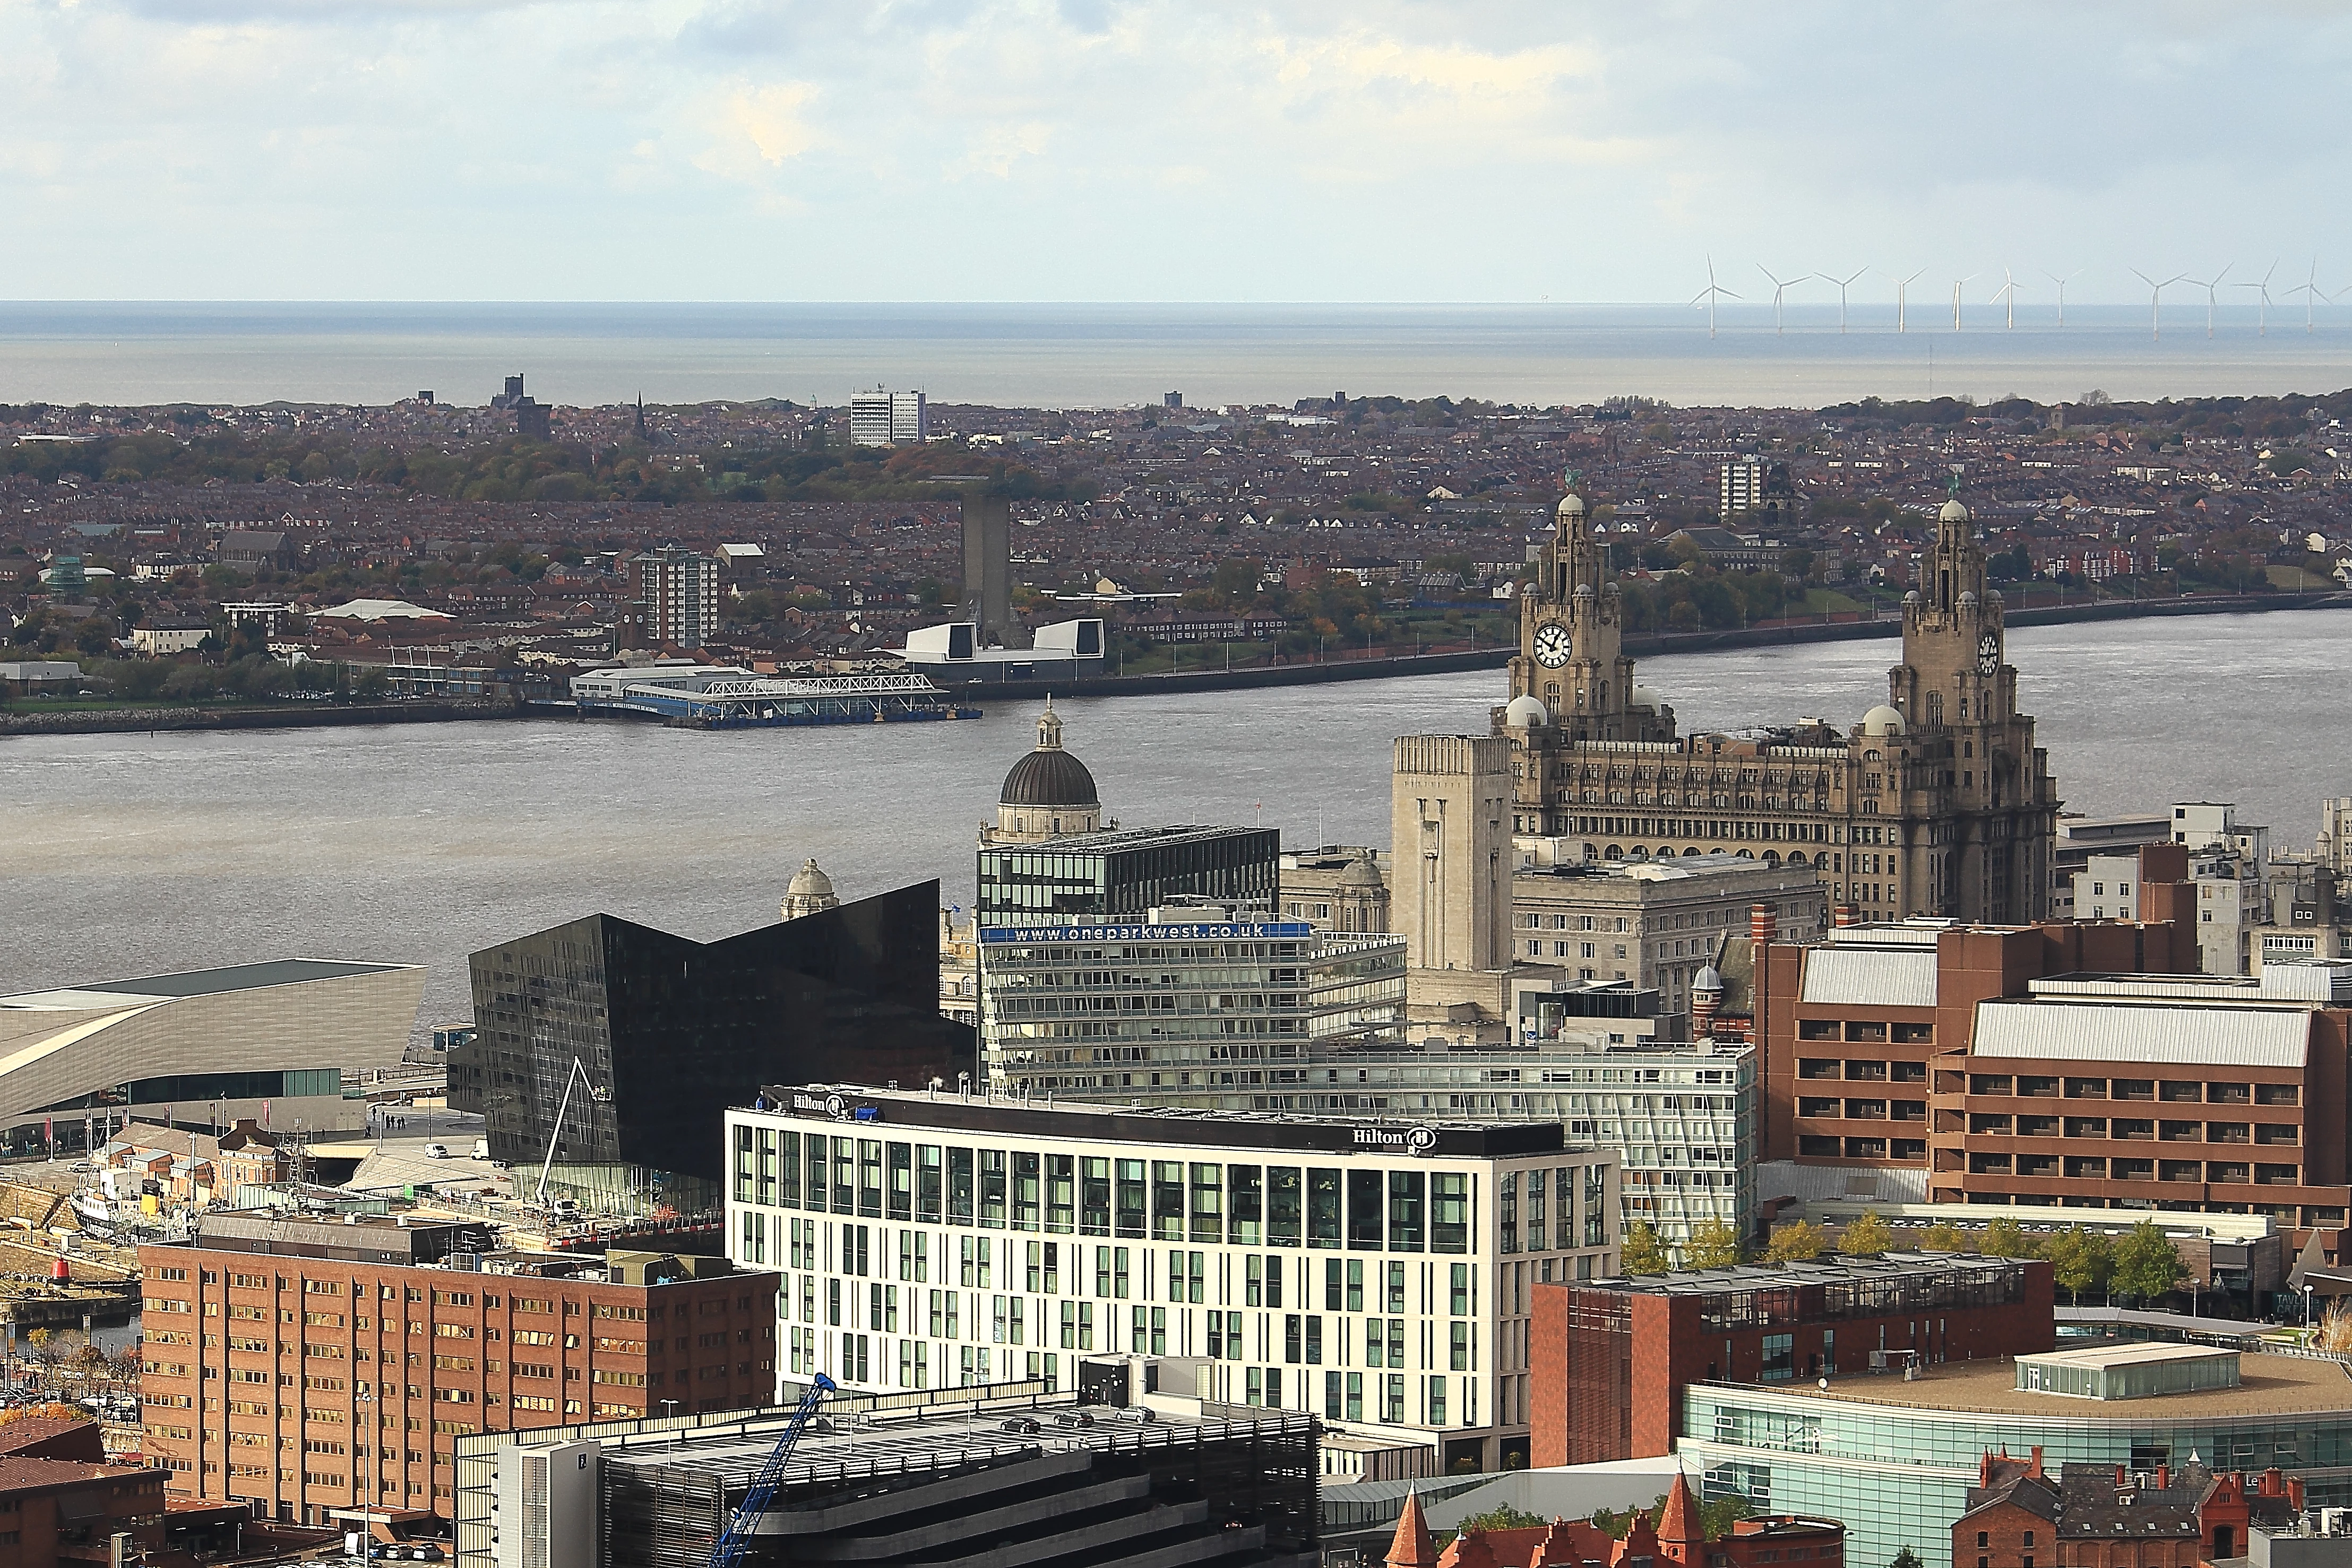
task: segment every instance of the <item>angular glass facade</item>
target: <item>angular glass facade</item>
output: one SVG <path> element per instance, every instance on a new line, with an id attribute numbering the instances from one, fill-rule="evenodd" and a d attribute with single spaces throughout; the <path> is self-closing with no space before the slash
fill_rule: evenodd
<path id="1" fill-rule="evenodd" d="M 1180 826 L 1095 833 L 1034 844 L 985 847 L 979 852 L 977 919 L 981 927 L 1030 923 L 1071 917 L 1141 916 L 1153 907 L 1182 898 L 1198 898 L 1233 905 L 1270 902 L 1276 894 L 1279 854 L 1277 831 L 1268 828 Z"/>
<path id="2" fill-rule="evenodd" d="M 545 1161 L 552 1137 L 555 1163 L 567 1167 L 622 1167 L 631 1175 L 572 1184 L 602 1204 L 698 1209 L 716 1205 L 724 1110 L 778 1079 L 919 1084 L 977 1070 L 974 1031 L 937 1012 L 939 884 L 933 880 L 706 944 L 601 914 L 473 954 L 476 1039 L 449 1052 L 450 1104 L 485 1115 L 492 1157 L 520 1164 Z"/>

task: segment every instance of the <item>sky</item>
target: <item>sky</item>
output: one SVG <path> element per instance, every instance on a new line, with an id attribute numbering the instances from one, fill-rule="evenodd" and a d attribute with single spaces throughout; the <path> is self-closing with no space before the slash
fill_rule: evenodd
<path id="1" fill-rule="evenodd" d="M 1231 5 L 1213 0 L 0 0 L 0 298 L 598 300 L 1682 301 L 1705 283 L 1707 258 L 1752 300 L 1764 266 L 1784 274 L 1866 271 L 1856 298 L 1898 272 L 2077 277 L 2070 300 L 2145 300 L 2129 270 L 2272 279 L 2275 296 L 2317 269 L 2323 289 L 2352 283 L 2340 101 L 2352 55 L 2352 8 L 2315 4 L 1575 3 Z"/>

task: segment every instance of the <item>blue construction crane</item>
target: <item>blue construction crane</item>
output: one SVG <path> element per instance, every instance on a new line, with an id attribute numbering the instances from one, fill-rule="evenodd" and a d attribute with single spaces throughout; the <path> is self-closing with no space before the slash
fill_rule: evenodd
<path id="1" fill-rule="evenodd" d="M 742 1502 L 719 1541 L 709 1561 L 709 1568 L 738 1568 L 777 1492 L 786 1466 L 803 1433 L 821 1401 L 838 1386 L 827 1376 L 819 1373 L 796 1408 L 790 1422 L 751 1481 Z"/>

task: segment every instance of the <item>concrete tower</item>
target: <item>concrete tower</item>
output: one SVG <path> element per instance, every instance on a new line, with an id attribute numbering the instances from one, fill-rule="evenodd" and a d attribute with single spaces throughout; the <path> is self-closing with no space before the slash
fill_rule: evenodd
<path id="1" fill-rule="evenodd" d="M 1510 742 L 1499 737 L 1425 735 L 1400 737 L 1395 742 L 1392 788 L 1393 928 L 1407 940 L 1408 963 L 1414 968 L 1493 971 L 1508 967 L 1512 775 Z"/>

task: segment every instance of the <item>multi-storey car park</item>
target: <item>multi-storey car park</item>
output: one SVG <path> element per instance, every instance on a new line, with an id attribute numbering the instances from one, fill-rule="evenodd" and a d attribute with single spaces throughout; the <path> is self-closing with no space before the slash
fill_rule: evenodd
<path id="1" fill-rule="evenodd" d="M 781 1269 L 779 1381 L 786 1395 L 823 1372 L 853 1391 L 912 1390 L 1029 1377 L 1074 1387 L 1086 1362 L 1125 1362 L 1141 1370 L 1135 1381 L 1224 1404 L 1314 1412 L 1333 1428 L 1332 1454 L 1360 1456 L 1367 1472 L 1402 1475 L 1525 1464 L 1528 1448 L 1528 1323 L 1536 1283 L 1608 1276 L 1619 1246 L 1617 1156 L 1568 1144 L 1558 1122 L 1496 1127 L 1168 1110 L 1138 1112 L 945 1093 L 818 1087 L 770 1089 L 754 1106 L 728 1111 L 730 1254 L 745 1268 Z"/>

